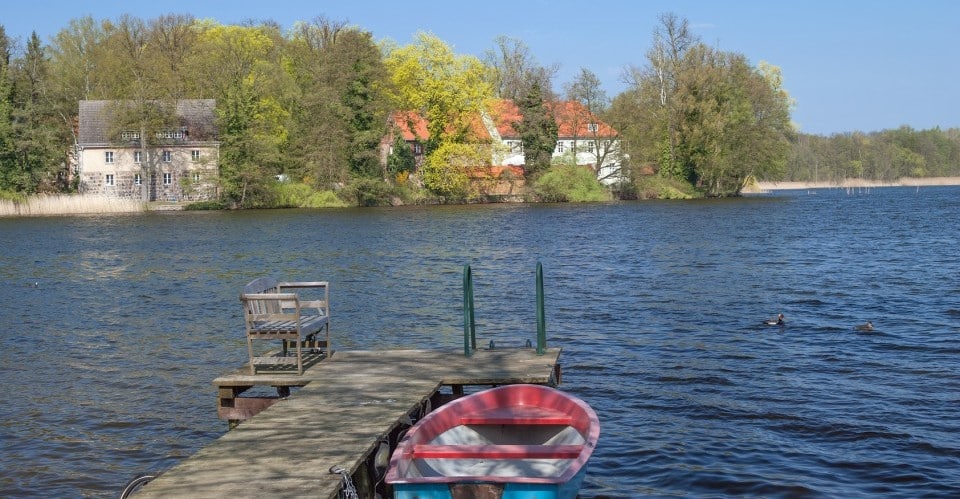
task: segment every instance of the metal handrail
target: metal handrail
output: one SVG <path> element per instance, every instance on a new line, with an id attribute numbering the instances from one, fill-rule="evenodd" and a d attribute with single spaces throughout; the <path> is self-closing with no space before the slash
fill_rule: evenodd
<path id="1" fill-rule="evenodd" d="M 464 265 L 463 283 L 464 337 L 464 353 L 466 357 L 470 357 L 476 348 L 476 336 L 474 311 L 473 288 L 472 270 L 469 264 Z"/>
<path id="2" fill-rule="evenodd" d="M 476 349 L 476 335 L 472 270 L 468 263 L 463 269 L 463 297 L 464 327 L 464 355 L 469 358 Z M 536 271 L 536 310 L 537 332 L 537 347 L 536 351 L 538 355 L 544 355 L 547 349 L 546 338 L 545 303 L 542 264 L 538 261 Z M 491 349 L 493 342 L 491 340 Z"/>
<path id="3" fill-rule="evenodd" d="M 538 261 L 536 269 L 536 298 L 537 336 L 537 355 L 543 355 L 546 351 L 546 334 L 544 293 L 543 284 L 543 275 L 542 264 Z"/>

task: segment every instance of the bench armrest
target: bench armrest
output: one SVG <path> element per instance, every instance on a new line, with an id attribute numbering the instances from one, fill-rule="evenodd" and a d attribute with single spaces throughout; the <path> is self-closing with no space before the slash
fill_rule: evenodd
<path id="1" fill-rule="evenodd" d="M 318 299 L 305 299 L 301 296 L 300 303 L 301 309 L 306 308 L 311 308 L 316 310 L 318 315 L 325 316 L 329 316 L 329 285 L 328 281 L 287 281 L 277 283 L 277 290 L 284 292 L 290 289 L 311 289 L 309 288 L 319 289 L 323 296 Z M 310 293 L 306 293 L 308 298 Z"/>

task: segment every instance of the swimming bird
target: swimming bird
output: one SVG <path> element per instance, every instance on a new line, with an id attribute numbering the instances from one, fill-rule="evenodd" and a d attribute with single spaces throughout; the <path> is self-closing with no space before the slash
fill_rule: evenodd
<path id="1" fill-rule="evenodd" d="M 858 325 L 857 325 L 853 328 L 858 331 L 863 331 L 867 332 L 873 330 L 873 327 L 872 322 L 868 321 L 866 323 Z"/>
<path id="2" fill-rule="evenodd" d="M 781 312 L 777 317 L 776 319 L 769 319 L 764 321 L 765 326 L 766 325 L 777 325 L 781 326 L 785 324 L 785 320 L 784 316 Z"/>

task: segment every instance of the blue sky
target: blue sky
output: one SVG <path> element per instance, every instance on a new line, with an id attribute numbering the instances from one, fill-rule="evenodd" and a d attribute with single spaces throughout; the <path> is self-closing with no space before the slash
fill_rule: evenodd
<path id="1" fill-rule="evenodd" d="M 165 13 L 187 13 L 226 24 L 270 19 L 289 29 L 294 22 L 323 16 L 368 30 L 378 39 L 389 38 L 401 44 L 410 43 L 416 31 L 431 32 L 452 46 L 457 53 L 480 56 L 494 45 L 496 36 L 505 35 L 523 40 L 540 63 L 562 65 L 554 86 L 557 91 L 585 66 L 599 76 L 610 98 L 625 88 L 620 78 L 626 66 L 643 66 L 660 13 L 671 12 L 689 20 L 696 34 L 709 45 L 745 55 L 754 65 L 763 60 L 782 68 L 785 88 L 796 102 L 792 117 L 802 132 L 827 135 L 840 132 L 881 130 L 907 125 L 916 129 L 960 127 L 960 2 L 949 0 L 918 0 L 912 3 L 884 0 L 725 1 L 661 1 L 637 0 L 570 1 L 530 0 L 431 1 L 305 0 L 127 1 L 28 0 L 4 3 L 0 19 L 9 36 L 24 41 L 33 30 L 46 42 L 72 19 L 88 15 L 98 19 L 115 19 L 125 13 L 148 20 Z"/>

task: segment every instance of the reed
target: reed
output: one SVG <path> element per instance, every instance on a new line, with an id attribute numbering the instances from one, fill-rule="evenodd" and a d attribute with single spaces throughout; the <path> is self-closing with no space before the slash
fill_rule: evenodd
<path id="1" fill-rule="evenodd" d="M 98 196 L 57 194 L 55 195 L 45 195 L 31 196 L 22 201 L 0 199 L 0 216 L 40 216 L 82 214 L 134 213 L 146 211 L 145 204 L 137 200 L 124 199 Z"/>

